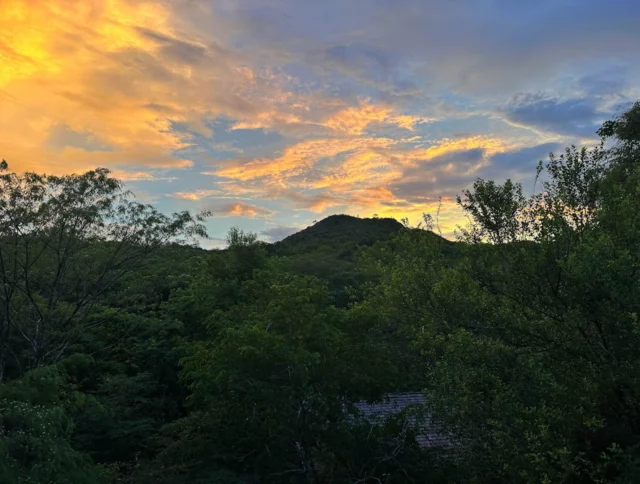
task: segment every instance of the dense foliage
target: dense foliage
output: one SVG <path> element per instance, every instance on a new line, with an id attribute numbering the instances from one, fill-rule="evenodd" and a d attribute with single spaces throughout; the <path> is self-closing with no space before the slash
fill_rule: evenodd
<path id="1" fill-rule="evenodd" d="M 227 249 L 204 251 L 186 243 L 205 234 L 200 218 L 183 212 L 169 217 L 131 199 L 106 169 L 62 177 L 10 173 L 5 162 L 0 168 L 0 482 L 67 483 L 406 483 L 417 482 L 503 483 L 634 483 L 640 467 L 640 104 L 601 128 L 602 143 L 592 148 L 571 147 L 538 166 L 538 192 L 527 196 L 518 183 L 479 180 L 458 199 L 471 221 L 454 244 L 434 234 L 434 218 L 415 229 L 391 220 L 332 216 L 273 246 L 237 229 L 230 230 Z M 375 421 L 364 417 L 362 402 L 382 401 L 386 393 L 423 392 L 425 405 Z M 425 446 L 421 437 L 437 428 L 448 444 Z"/>

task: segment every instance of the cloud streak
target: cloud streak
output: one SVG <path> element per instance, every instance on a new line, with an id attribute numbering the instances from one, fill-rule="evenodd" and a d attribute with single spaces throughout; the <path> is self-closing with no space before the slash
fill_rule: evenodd
<path id="1" fill-rule="evenodd" d="M 534 95 L 528 94 L 518 96 L 512 100 L 504 111 L 505 118 L 513 124 L 544 133 L 548 133 L 585 138 L 593 138 L 603 120 L 607 118 L 606 114 L 599 112 L 596 99 L 590 98 L 559 99 L 538 94 Z"/>
<path id="2" fill-rule="evenodd" d="M 619 0 L 605 5 L 597 0 L 520 2 L 471 0 L 462 4 L 445 0 L 366 0 L 311 2 L 292 0 L 213 1 L 99 0 L 80 2 L 69 0 L 3 0 L 0 18 L 0 152 L 13 169 L 65 174 L 105 165 L 165 210 L 210 206 L 223 219 L 239 216 L 269 239 L 271 227 L 305 226 L 310 220 L 336 211 L 355 214 L 418 218 L 423 210 L 433 210 L 443 196 L 441 215 L 452 231 L 456 218 L 454 195 L 479 176 L 525 180 L 536 160 L 570 142 L 593 142 L 595 129 L 624 103 L 640 96 L 640 32 L 637 28 L 640 4 Z M 224 232 L 224 222 L 211 222 L 214 236 Z"/>
<path id="3" fill-rule="evenodd" d="M 214 205 L 208 208 L 208 209 L 213 215 L 220 216 L 249 217 L 249 218 L 262 217 L 270 217 L 274 212 L 265 208 L 254 205 L 237 202 L 232 202 L 220 205 Z"/>

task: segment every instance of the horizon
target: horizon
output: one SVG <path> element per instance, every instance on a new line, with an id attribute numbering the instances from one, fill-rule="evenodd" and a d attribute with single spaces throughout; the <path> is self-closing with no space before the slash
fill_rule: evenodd
<path id="1" fill-rule="evenodd" d="M 467 2 L 400 0 L 302 2 L 293 0 L 181 1 L 95 0 L 91 2 L 4 0 L 0 15 L 0 157 L 7 160 L 11 170 L 64 174 L 106 166 L 140 198 L 166 212 L 211 210 L 215 215 L 206 223 L 213 241 L 206 248 L 219 246 L 230 226 L 257 233 L 264 241 L 274 242 L 333 214 L 419 220 L 423 212 L 434 212 L 442 196 L 441 226 L 448 239 L 462 219 L 454 197 L 478 177 L 501 181 L 508 177 L 531 189 L 537 162 L 571 144 L 590 145 L 597 141 L 596 128 L 640 97 L 639 4 L 630 0 L 513 2 L 501 0 Z"/>

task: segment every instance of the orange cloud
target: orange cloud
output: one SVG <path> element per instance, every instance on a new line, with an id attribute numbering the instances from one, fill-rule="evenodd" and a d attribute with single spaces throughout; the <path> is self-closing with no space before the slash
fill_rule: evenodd
<path id="1" fill-rule="evenodd" d="M 453 198 L 444 197 L 440 200 L 434 198 L 430 199 L 411 201 L 400 198 L 388 189 L 383 187 L 378 187 L 364 190 L 353 194 L 352 202 L 347 210 L 349 214 L 367 217 L 377 216 L 394 218 L 398 220 L 405 218 L 414 226 L 423 222 L 423 214 L 429 214 L 437 220 L 437 225 L 434 229 L 442 233 L 442 235 L 451 239 L 455 237 L 456 229 L 463 219 L 464 214 Z"/>
<path id="2" fill-rule="evenodd" d="M 386 187 L 374 187 L 356 191 L 353 195 L 353 199 L 359 206 L 377 206 L 382 202 L 393 202 L 397 199 L 392 192 Z"/>
<path id="3" fill-rule="evenodd" d="M 219 195 L 224 193 L 220 190 L 213 189 L 215 190 L 197 190 L 189 192 L 177 192 L 167 195 L 172 198 L 176 198 L 185 200 L 196 201 L 206 198 L 210 197 L 217 194 Z"/>
<path id="4" fill-rule="evenodd" d="M 232 127 L 231 130 L 250 129 L 268 129 L 278 125 L 297 124 L 304 122 L 299 116 L 291 113 L 280 113 L 276 111 L 271 112 L 265 112 L 256 114 L 255 119 L 236 122 Z"/>
<path id="5" fill-rule="evenodd" d="M 357 106 L 350 106 L 343 100 L 336 98 L 327 98 L 318 94 L 303 96 L 295 95 L 289 91 L 271 95 L 273 109 L 256 113 L 250 118 L 237 121 L 232 126 L 231 130 L 246 129 L 258 129 L 273 130 L 296 135 L 303 134 L 319 136 L 333 135 L 346 136 L 361 136 L 369 126 L 375 125 L 396 126 L 413 131 L 416 124 L 432 121 L 428 118 L 403 114 L 398 114 L 395 107 L 384 104 L 374 104 L 369 101 L 361 101 Z"/>
<path id="6" fill-rule="evenodd" d="M 232 203 L 229 203 L 218 206 L 210 207 L 209 210 L 214 214 L 220 216 L 231 216 L 248 217 L 252 218 L 257 217 L 267 217 L 273 214 L 273 212 L 263 207 L 236 202 Z"/>
<path id="7" fill-rule="evenodd" d="M 271 198 L 284 198 L 293 201 L 297 210 L 307 210 L 317 213 L 321 213 L 332 207 L 344 206 L 349 204 L 349 198 L 343 195 L 328 192 L 308 195 L 294 190 L 287 191 L 271 191 L 267 196 Z"/>
<path id="8" fill-rule="evenodd" d="M 246 55 L 223 47 L 204 32 L 193 30 L 187 38 L 179 34 L 180 17 L 172 8 L 173 3 L 138 0 L 94 0 L 87 2 L 72 0 L 3 0 L 0 15 L 0 152 L 18 172 L 26 169 L 59 173 L 80 171 L 100 165 L 110 167 L 185 168 L 192 165 L 192 160 L 174 155 L 177 150 L 189 147 L 193 140 L 174 132 L 171 124 L 177 121 L 204 135 L 212 134 L 202 119 L 222 115 L 247 125 L 260 119 L 268 123 L 296 123 L 296 114 L 286 106 L 291 96 L 276 81 L 258 74 L 246 65 Z M 75 133 L 74 143 L 58 138 L 61 125 L 66 133 Z M 100 148 L 91 144 L 98 139 Z"/>
<path id="9" fill-rule="evenodd" d="M 341 111 L 327 119 L 324 124 L 328 127 L 336 131 L 340 131 L 352 135 L 360 135 L 369 124 L 376 122 L 381 122 L 391 117 L 392 109 L 388 107 L 377 106 L 369 104 L 364 104 L 358 107 L 350 107 Z"/>
<path id="10" fill-rule="evenodd" d="M 440 227 L 443 233 L 451 237 L 461 215 L 453 198 L 445 198 L 440 202 L 434 196 L 427 198 L 412 195 L 408 198 L 390 188 L 406 181 L 413 183 L 435 183 L 442 178 L 450 179 L 458 174 L 467 175 L 486 165 L 489 156 L 512 148 L 499 138 L 474 136 L 460 139 L 445 139 L 426 148 L 414 148 L 400 140 L 382 138 L 350 137 L 303 141 L 289 147 L 278 157 L 247 161 L 235 160 L 240 165 L 209 173 L 229 178 L 225 185 L 225 190 L 255 198 L 288 200 L 294 208 L 321 213 L 333 207 L 340 207 L 348 213 L 369 216 L 375 214 L 397 218 L 408 216 L 413 223 L 419 222 L 424 212 L 435 212 L 440 203 Z M 478 161 L 467 162 L 463 153 L 478 149 L 482 151 Z M 459 153 L 462 158 L 460 162 L 455 160 Z M 419 140 L 410 139 L 411 144 Z"/>
<path id="11" fill-rule="evenodd" d="M 428 119 L 416 116 L 404 115 L 396 115 L 394 109 L 390 106 L 369 104 L 369 102 L 363 102 L 358 106 L 345 108 L 330 116 L 323 123 L 323 125 L 335 131 L 344 133 L 348 135 L 361 135 L 369 125 L 377 123 L 395 125 L 413 131 L 415 124 L 428 121 Z"/>
<path id="12" fill-rule="evenodd" d="M 141 171 L 136 171 L 122 170 L 116 169 L 112 171 L 112 176 L 122 181 L 156 181 L 160 180 L 165 181 L 175 181 L 178 179 L 175 177 L 164 177 L 156 175 L 152 173 Z M 138 196 L 138 192 L 134 195 Z"/>
<path id="13" fill-rule="evenodd" d="M 500 139 L 478 136 L 453 140 L 446 139 L 426 149 L 419 149 L 403 146 L 402 141 L 385 138 L 355 137 L 306 140 L 286 148 L 281 156 L 273 158 L 264 158 L 247 161 L 235 159 L 230 167 L 206 173 L 241 181 L 246 181 L 270 176 L 281 183 L 291 183 L 293 178 L 302 177 L 304 181 L 292 183 L 308 188 L 346 188 L 357 183 L 376 185 L 401 178 L 403 174 L 403 167 L 413 166 L 420 162 L 425 162 L 448 154 L 481 148 L 488 156 L 508 150 L 508 146 Z M 456 169 L 453 163 L 444 170 Z"/>
<path id="14" fill-rule="evenodd" d="M 176 121 L 205 137 L 213 135 L 207 120 L 221 115 L 231 120 L 232 129 L 274 129 L 295 140 L 281 152 L 263 157 L 234 159 L 204 173 L 226 178 L 213 189 L 184 189 L 168 196 L 189 201 L 211 200 L 280 199 L 296 208 L 321 213 L 334 207 L 345 207 L 349 210 L 398 216 L 432 207 L 433 201 L 407 200 L 389 186 L 407 177 L 407 169 L 424 170 L 424 177 L 436 181 L 439 175 L 476 172 L 486 160 L 462 166 L 453 159 L 443 165 L 433 161 L 452 153 L 482 148 L 487 156 L 512 148 L 500 139 L 482 136 L 442 140 L 426 148 L 414 148 L 421 139 L 414 133 L 408 138 L 375 137 L 370 132 L 381 127 L 406 134 L 431 119 L 405 113 L 393 105 L 361 99 L 355 106 L 340 98 L 285 88 L 296 82 L 283 74 L 256 68 L 252 54 L 225 47 L 207 22 L 211 20 L 219 28 L 221 20 L 210 17 L 198 27 L 180 15 L 187 2 L 160 2 L 152 0 L 0 0 L 0 157 L 8 160 L 12 169 L 62 174 L 106 165 L 124 180 L 171 180 L 164 171 L 191 167 L 194 161 L 186 153 L 194 153 L 195 138 L 174 131 Z M 235 202 L 213 207 L 221 216 L 269 217 L 273 212 L 257 205 Z M 241 152 L 241 148 L 230 143 L 211 147 L 230 152 Z M 190 7 L 206 13 L 206 3 L 195 2 Z"/>
<path id="15" fill-rule="evenodd" d="M 315 181 L 308 182 L 309 186 L 315 188 L 329 188 L 333 190 L 347 190 L 356 185 L 381 185 L 402 177 L 402 171 L 398 166 L 393 164 L 389 153 L 393 151 L 386 146 L 366 146 L 360 150 L 347 157 L 343 162 L 328 174 Z"/>
<path id="16" fill-rule="evenodd" d="M 306 140 L 286 148 L 280 157 L 269 159 L 257 159 L 241 164 L 242 160 L 235 160 L 238 165 L 215 172 L 216 175 L 242 181 L 265 177 L 272 177 L 278 180 L 284 180 L 308 172 L 321 160 L 334 158 L 347 153 L 386 147 L 397 142 L 387 138 L 331 138 L 325 139 Z"/>
<path id="17" fill-rule="evenodd" d="M 133 59 L 134 51 L 140 58 L 154 53 L 154 43 L 136 31 L 138 25 L 167 31 L 170 13 L 162 5 L 142 2 L 132 3 L 117 0 L 86 2 L 63 0 L 48 2 L 34 2 L 22 0 L 5 0 L 0 11 L 0 29 L 3 33 L 0 50 L 0 90 L 11 95 L 3 98 L 0 113 L 0 152 L 11 164 L 13 169 L 31 169 L 52 172 L 78 171 L 97 166 L 187 167 L 192 163 L 188 160 L 171 157 L 172 152 L 186 145 L 175 135 L 170 133 L 168 121 L 140 106 L 152 96 L 154 85 L 148 85 L 145 97 L 143 87 L 136 84 L 146 77 L 136 74 L 136 65 L 122 63 Z M 102 149 L 94 150 L 87 146 L 67 145 L 54 150 L 49 146 L 53 142 L 61 145 L 53 138 L 62 122 L 71 133 L 86 133 L 88 146 L 92 138 L 99 139 Z"/>
<path id="18" fill-rule="evenodd" d="M 412 162 L 418 160 L 429 160 L 450 153 L 473 150 L 471 149 L 483 149 L 487 155 L 491 155 L 508 150 L 510 146 L 501 139 L 482 136 L 474 136 L 456 139 L 449 139 L 445 138 L 441 140 L 436 144 L 423 150 L 416 150 L 406 153 L 405 160 Z"/>

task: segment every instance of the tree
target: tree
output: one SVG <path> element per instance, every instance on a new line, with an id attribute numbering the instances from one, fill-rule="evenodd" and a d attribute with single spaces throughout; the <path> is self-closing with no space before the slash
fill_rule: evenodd
<path id="1" fill-rule="evenodd" d="M 638 319 L 640 295 L 640 235 L 640 150 L 640 104 L 612 122 L 604 125 L 602 143 L 590 149 L 570 147 L 560 156 L 553 155 L 538 168 L 541 191 L 526 198 L 520 185 L 509 181 L 501 185 L 480 179 L 458 199 L 472 221 L 461 233 L 462 258 L 449 265 L 439 262 L 433 250 L 420 251 L 416 243 L 406 239 L 399 253 L 381 265 L 383 282 L 372 298 L 379 313 L 413 333 L 413 344 L 405 344 L 416 365 L 422 368 L 422 384 L 433 400 L 437 417 L 445 421 L 459 443 L 470 482 L 633 482 L 640 462 L 640 372 Z"/>
<path id="2" fill-rule="evenodd" d="M 339 427 L 346 422 L 352 401 L 362 398 L 379 396 L 383 385 L 389 381 L 384 361 L 371 361 L 371 352 L 381 348 L 363 334 L 366 324 L 356 316 L 349 322 L 346 311 L 332 307 L 326 287 L 315 278 L 291 275 L 281 271 L 279 261 L 266 260 L 266 252 L 256 238 L 232 229 L 228 251 L 213 254 L 209 263 L 190 288 L 176 294 L 177 314 L 202 320 L 207 330 L 187 346 L 183 376 L 191 391 L 188 416 L 173 423 L 166 430 L 166 447 L 159 457 L 163 464 L 159 471 L 172 479 L 186 478 L 191 482 L 225 469 L 250 480 L 260 479 L 270 482 L 320 481 L 320 473 L 329 473 L 335 464 L 334 445 L 347 445 L 341 438 L 350 435 Z"/>
<path id="3" fill-rule="evenodd" d="M 73 431 L 73 423 L 67 411 L 68 401 L 73 400 L 76 396 L 67 392 L 64 374 L 55 365 L 30 371 L 22 380 L 0 385 L 0 481 L 10 483 L 43 483 L 48 482 L 90 484 L 109 483 L 108 474 L 94 465 L 86 454 L 73 448 L 70 444 L 70 438 Z"/>
<path id="4" fill-rule="evenodd" d="M 328 307 L 326 289 L 311 279 L 287 276 L 272 276 L 262 272 L 256 280 L 245 284 L 245 301 L 237 310 L 227 314 L 227 321 L 218 321 L 214 341 L 194 344 L 191 354 L 184 360 L 186 377 L 191 383 L 191 404 L 199 421 L 208 420 L 207 427 L 211 432 L 212 453 L 241 473 L 257 472 L 263 477 L 277 482 L 289 475 L 315 479 L 319 442 L 328 422 L 336 419 L 342 412 L 342 400 L 336 394 L 338 388 L 345 383 L 341 376 L 338 362 L 343 350 L 340 346 L 339 312 Z"/>
<path id="5" fill-rule="evenodd" d="M 110 177 L 107 169 L 99 169 L 80 175 L 55 176 L 9 173 L 4 161 L 0 169 L 0 307 L 0 379 L 21 374 L 25 370 L 58 361 L 73 342 L 84 332 L 113 316 L 113 311 L 96 312 L 107 292 L 116 288 L 124 275 L 141 267 L 151 253 L 169 241 L 186 242 L 197 236 L 207 236 L 200 222 L 205 213 L 194 218 L 186 212 L 165 216 L 152 207 L 132 200 L 119 181 Z"/>

